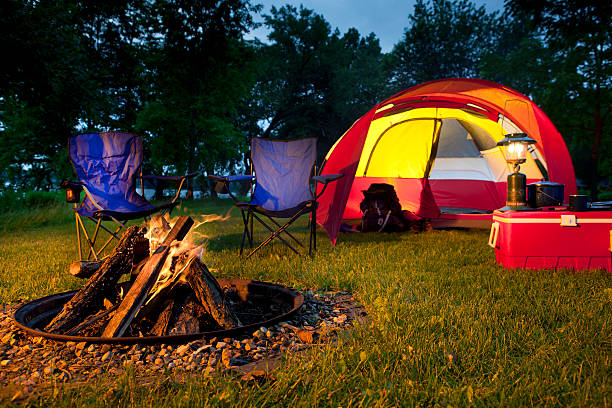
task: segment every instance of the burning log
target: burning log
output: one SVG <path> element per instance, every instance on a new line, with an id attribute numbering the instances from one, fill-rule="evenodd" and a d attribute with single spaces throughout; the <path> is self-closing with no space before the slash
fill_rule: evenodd
<path id="1" fill-rule="evenodd" d="M 116 247 L 82 289 L 71 298 L 64 306 L 61 312 L 46 326 L 45 330 L 52 333 L 64 333 L 81 323 L 83 319 L 101 309 L 105 298 L 113 296 L 116 284 L 122 275 L 131 272 L 135 246 L 141 245 L 144 238 L 144 229 L 134 226 L 126 231 Z"/>
<path id="2" fill-rule="evenodd" d="M 171 243 L 176 240 L 181 241 L 187 234 L 194 222 L 190 217 L 185 216 L 180 217 L 170 232 L 166 237 L 161 246 L 157 248 L 154 254 L 150 256 L 148 260 L 138 275 L 119 307 L 119 308 L 104 330 L 102 337 L 119 337 L 123 335 L 138 311 L 146 299 L 147 295 L 157 280 L 160 270 L 164 263 L 169 251 Z"/>
<path id="3" fill-rule="evenodd" d="M 104 260 L 100 260 L 96 261 L 76 261 L 71 264 L 69 268 L 69 273 L 75 277 L 87 279 L 94 275 L 103 264 Z M 148 256 L 148 252 L 149 248 L 147 239 L 143 238 L 136 241 L 134 245 L 134 251 L 133 255 L 135 264 L 141 260 L 145 260 Z"/>
<path id="4" fill-rule="evenodd" d="M 224 293 L 216 280 L 211 274 L 205 264 L 201 262 L 199 258 L 192 258 L 183 278 L 192 289 L 200 303 L 206 311 L 222 328 L 227 329 L 238 327 L 241 324 L 239 320 L 231 310 L 225 299 Z"/>
<path id="5" fill-rule="evenodd" d="M 171 298 L 164 303 L 162 311 L 159 316 L 159 317 L 150 331 L 152 335 L 157 336 L 162 336 L 167 333 L 167 329 L 171 319 L 174 306 L 174 299 Z"/>
<path id="6" fill-rule="evenodd" d="M 70 265 L 69 269 L 69 273 L 74 276 L 80 278 L 90 278 L 102 265 L 104 261 L 76 261 Z"/>
<path id="7" fill-rule="evenodd" d="M 83 289 L 73 297 L 47 327 L 47 331 L 71 335 L 83 335 L 109 337 L 152 335 L 156 336 L 194 334 L 203 330 L 232 329 L 242 324 L 231 308 L 232 300 L 226 300 L 226 295 L 201 259 L 203 249 L 182 241 L 194 223 L 190 217 L 180 217 L 172 228 L 164 217 L 158 217 L 151 223 L 149 232 L 145 235 L 143 230 L 135 227 L 128 229 L 111 255 L 103 262 L 76 262 L 70 267 L 74 275 L 93 274 Z M 127 294 L 123 297 L 119 294 L 117 282 L 121 276 L 131 272 L 131 280 L 122 284 L 121 294 L 127 289 Z M 149 247 L 152 253 L 147 258 L 148 253 Z"/>
<path id="8" fill-rule="evenodd" d="M 184 299 L 180 301 L 175 301 L 174 305 L 172 318 L 168 327 L 171 327 L 167 334 L 176 335 L 180 335 L 198 333 L 201 331 L 201 322 L 206 318 L 206 313 L 204 309 L 196 300 L 192 294 L 187 294 L 180 298 Z M 181 291 L 185 294 L 186 290 Z"/>

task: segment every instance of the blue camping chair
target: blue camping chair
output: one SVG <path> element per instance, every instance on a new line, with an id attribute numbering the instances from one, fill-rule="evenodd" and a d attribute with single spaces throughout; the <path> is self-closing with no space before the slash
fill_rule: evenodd
<path id="1" fill-rule="evenodd" d="M 101 253 L 113 239 L 119 240 L 118 232 L 126 228 L 127 221 L 149 217 L 156 213 L 164 214 L 171 211 L 178 203 L 179 195 L 185 180 L 194 177 L 196 173 L 177 177 L 167 176 L 141 175 L 141 168 L 143 153 L 142 139 L 137 135 L 119 132 L 83 133 L 69 138 L 69 157 L 76 172 L 78 182 L 63 181 L 61 185 L 66 191 L 66 201 L 74 203 L 78 251 L 81 260 L 93 258 L 97 261 Z M 177 192 L 171 202 L 155 207 L 144 198 L 144 180 L 166 180 L 178 182 Z M 96 249 L 95 245 L 100 228 L 111 235 L 100 248 Z M 81 218 L 86 218 L 97 224 L 91 239 Z M 86 258 L 83 257 L 80 230 L 82 231 L 89 248 Z M 114 232 L 104 225 L 102 221 L 112 221 L 117 225 Z M 136 178 L 140 178 L 141 194 L 136 191 Z M 81 202 L 80 191 L 86 192 Z"/>
<path id="2" fill-rule="evenodd" d="M 248 258 L 276 238 L 281 241 L 297 254 L 300 253 L 287 241 L 292 241 L 300 246 L 304 246 L 287 229 L 296 219 L 305 214 L 311 214 L 310 231 L 309 254 L 316 250 L 316 219 L 317 199 L 322 193 L 315 195 L 317 183 L 324 183 L 323 191 L 328 183 L 342 177 L 342 175 L 313 176 L 316 171 L 315 164 L 317 153 L 316 149 L 317 139 L 311 138 L 287 141 L 253 138 L 251 142 L 251 175 L 226 176 L 209 175 L 209 178 L 217 182 L 216 191 L 229 194 L 236 202 L 236 206 L 241 210 L 244 226 L 240 254 L 244 252 L 245 240 L 253 249 L 253 218 L 272 233 L 260 244 L 247 255 Z M 254 184 L 250 202 L 241 202 L 234 196 L 229 188 L 229 182 L 249 180 Z M 282 226 L 275 218 L 288 219 Z M 267 223 L 259 214 L 270 220 Z"/>

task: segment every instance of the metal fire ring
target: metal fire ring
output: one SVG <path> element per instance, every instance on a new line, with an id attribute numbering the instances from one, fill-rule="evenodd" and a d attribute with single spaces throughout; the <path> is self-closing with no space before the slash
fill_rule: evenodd
<path id="1" fill-rule="evenodd" d="M 219 285 L 223 288 L 231 288 L 237 291 L 238 295 L 242 300 L 246 300 L 250 295 L 264 297 L 270 299 L 276 299 L 292 307 L 289 311 L 267 320 L 231 329 L 203 332 L 185 335 L 176 335 L 133 337 L 118 337 L 114 338 L 104 337 L 76 336 L 56 334 L 43 331 L 39 328 L 61 311 L 62 306 L 78 291 L 73 291 L 47 296 L 28 303 L 18 308 L 14 314 L 14 319 L 18 327 L 32 336 L 47 338 L 53 340 L 65 342 L 71 341 L 76 342 L 123 344 L 184 343 L 204 338 L 222 337 L 228 337 L 249 331 L 253 331 L 262 326 L 270 326 L 279 322 L 287 320 L 300 309 L 304 301 L 303 294 L 284 286 L 265 282 L 237 279 L 217 279 Z"/>

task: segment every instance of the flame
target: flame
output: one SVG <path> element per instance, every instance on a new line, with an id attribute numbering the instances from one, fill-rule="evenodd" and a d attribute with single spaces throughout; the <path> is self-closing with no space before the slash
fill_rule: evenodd
<path id="1" fill-rule="evenodd" d="M 213 214 L 204 214 L 192 217 L 194 220 L 194 224 L 189 233 L 182 241 L 174 241 L 170 244 L 170 248 L 164 264 L 161 269 L 158 278 L 156 282 L 150 291 L 146 304 L 150 302 L 165 288 L 169 286 L 182 281 L 184 274 L 183 272 L 189 268 L 194 259 L 202 260 L 205 249 L 205 244 L 196 246 L 193 242 L 194 237 L 209 239 L 207 235 L 195 231 L 195 229 L 206 223 L 217 221 L 225 221 L 229 219 L 233 206 L 224 216 Z M 156 215 L 152 217 L 149 223 L 145 237 L 149 239 L 149 244 L 150 254 L 154 253 L 158 247 L 162 244 L 178 218 L 169 219 L 167 214 L 164 216 Z"/>

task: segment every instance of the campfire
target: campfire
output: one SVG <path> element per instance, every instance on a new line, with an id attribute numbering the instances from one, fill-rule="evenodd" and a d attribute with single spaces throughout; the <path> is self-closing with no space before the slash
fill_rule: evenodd
<path id="1" fill-rule="evenodd" d="M 62 309 L 45 327 L 46 332 L 64 335 L 99 337 L 105 338 L 186 335 L 208 331 L 237 328 L 243 324 L 234 307 L 238 302 L 236 294 L 224 291 L 202 260 L 203 248 L 183 240 L 195 223 L 189 216 L 179 217 L 172 227 L 165 218 L 158 216 L 152 220 L 148 230 L 135 226 L 128 228 L 111 254 L 102 262 L 81 262 L 73 264 L 71 272 L 76 275 L 90 275 L 86 284 L 64 305 Z M 130 282 L 118 283 L 124 275 L 130 275 Z"/>

